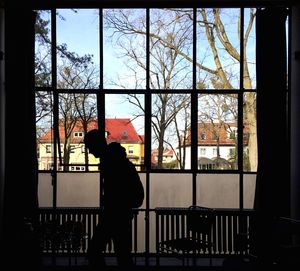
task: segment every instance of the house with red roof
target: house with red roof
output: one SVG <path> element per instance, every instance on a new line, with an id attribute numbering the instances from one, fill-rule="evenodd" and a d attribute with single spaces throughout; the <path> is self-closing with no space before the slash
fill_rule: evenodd
<path id="1" fill-rule="evenodd" d="M 237 167 L 237 154 L 236 149 L 238 137 L 238 129 L 237 122 L 226 122 L 220 123 L 204 122 L 200 122 L 198 125 L 198 169 L 233 169 Z M 185 142 L 185 149 L 186 153 L 185 160 L 185 168 L 191 168 L 191 131 L 189 128 Z M 247 155 L 249 132 L 248 125 L 244 123 L 243 137 L 244 155 L 245 155 L 244 159 L 246 159 Z"/>
<path id="2" fill-rule="evenodd" d="M 85 171 L 86 169 L 85 164 L 98 164 L 100 160 L 87 153 L 86 152 L 83 140 L 85 133 L 82 123 L 79 121 L 67 125 L 63 121 L 59 126 L 59 140 L 60 150 L 57 150 L 58 164 L 61 169 L 73 171 Z M 105 121 L 105 132 L 107 143 L 118 142 L 126 149 L 127 156 L 134 164 L 139 165 L 144 164 L 144 136 L 138 134 L 130 119 L 128 118 L 107 118 Z M 38 148 L 39 170 L 49 170 L 53 165 L 53 148 L 54 150 L 53 141 L 54 143 L 53 129 L 49 129 L 44 135 L 38 138 Z M 94 129 L 98 127 L 98 123 L 95 118 L 87 123 L 87 131 Z M 92 170 L 98 169 L 95 165 Z"/>
<path id="3" fill-rule="evenodd" d="M 171 149 L 166 148 L 166 149 L 163 150 L 163 156 L 162 160 L 163 164 L 168 164 L 172 162 L 175 162 L 177 159 L 174 151 Z M 151 152 L 151 164 L 154 169 L 157 166 L 158 162 L 158 149 L 153 149 Z M 178 167 L 177 165 L 176 167 Z"/>

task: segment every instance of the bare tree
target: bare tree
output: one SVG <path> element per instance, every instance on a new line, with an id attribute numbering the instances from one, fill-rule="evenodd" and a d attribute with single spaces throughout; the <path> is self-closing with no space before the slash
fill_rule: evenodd
<path id="1" fill-rule="evenodd" d="M 96 112 L 96 98 L 91 94 L 86 94 L 64 93 L 59 95 L 59 128 L 64 139 L 63 144 L 63 165 L 69 164 L 70 154 L 74 147 L 71 144 L 71 137 L 74 127 L 81 125 L 85 134 L 87 131 L 88 123 L 95 118 Z M 81 56 L 73 52 L 69 51 L 66 44 L 58 44 L 56 48 L 59 60 L 57 70 L 58 75 L 57 82 L 58 89 L 88 89 L 97 88 L 99 84 L 98 74 L 98 68 L 94 65 L 92 60 L 93 56 L 89 54 Z M 35 85 L 38 87 L 50 87 L 52 82 L 51 73 L 51 45 L 49 24 L 50 20 L 47 16 L 48 11 L 38 11 L 36 23 L 36 41 L 35 64 Z M 49 91 L 36 91 L 36 122 L 42 124 L 37 127 L 40 134 L 51 128 L 53 119 L 53 94 Z M 85 158 L 86 164 L 88 161 L 88 156 L 86 153 Z M 63 20 L 65 19 L 57 13 L 57 15 Z M 64 170 L 68 170 L 68 166 L 64 166 Z"/>
<path id="2" fill-rule="evenodd" d="M 88 129 L 88 125 L 96 116 L 96 98 L 91 94 L 79 93 L 81 94 L 71 93 L 64 93 L 59 95 L 60 100 L 59 103 L 59 116 L 61 124 L 59 127 L 63 126 L 62 131 L 64 135 L 63 148 L 63 158 L 64 170 L 68 170 L 68 166 L 71 152 L 76 148 L 81 147 L 79 146 L 75 147 L 71 145 L 71 136 L 75 127 L 82 129 L 86 134 Z M 98 85 L 98 81 L 97 76 L 98 72 L 96 68 L 89 63 L 75 63 L 67 59 L 59 66 L 58 73 L 58 88 L 65 89 L 79 89 L 96 88 Z M 88 156 L 85 151 L 85 162 L 88 163 Z"/>
<path id="3" fill-rule="evenodd" d="M 231 89 L 239 88 L 239 81 L 243 80 L 244 89 L 252 89 L 252 78 L 250 77 L 247 45 L 255 17 L 255 9 L 249 9 L 249 16 L 245 26 L 240 26 L 240 20 L 239 9 L 216 9 L 197 9 L 197 32 L 205 46 L 200 49 L 201 55 L 196 59 L 197 75 L 197 88 Z M 166 90 L 164 94 L 158 94 L 159 103 L 155 102 L 159 110 L 151 112 L 154 117 L 152 123 L 159 148 L 159 162 L 162 158 L 162 152 L 167 122 L 166 117 L 168 96 L 167 90 L 181 87 L 185 89 L 191 87 L 191 83 L 187 79 L 191 79 L 191 71 L 188 64 L 193 62 L 191 51 L 193 43 L 192 31 L 193 11 L 189 9 L 156 9 L 151 11 L 150 18 L 150 86 L 155 89 Z M 121 56 L 128 61 L 134 61 L 137 67 L 145 69 L 145 52 L 139 48 L 146 48 L 144 43 L 137 44 L 136 39 L 145 43 L 145 39 L 138 39 L 138 37 L 147 35 L 144 13 L 125 10 L 108 10 L 105 14 L 106 27 L 110 29 L 115 42 L 125 53 Z M 249 161 L 251 170 L 256 170 L 257 165 L 256 118 L 256 96 L 254 92 L 245 92 L 244 99 L 244 119 L 248 127 L 249 139 L 248 145 L 249 153 Z M 240 27 L 244 27 L 243 48 L 245 59 L 241 60 L 239 49 Z M 239 64 L 243 60 L 243 78 L 239 78 Z M 234 20 L 235 28 L 228 24 Z M 232 31 L 236 30 L 236 35 L 233 39 Z M 173 120 L 177 114 L 171 114 Z M 132 65 L 130 70 L 134 70 Z"/>
<path id="4" fill-rule="evenodd" d="M 232 59 L 239 62 L 243 61 L 243 84 L 245 89 L 252 89 L 252 80 L 250 77 L 249 68 L 247 58 L 247 45 L 252 28 L 255 16 L 255 9 L 249 9 L 249 17 L 245 30 L 243 49 L 244 51 L 244 59 L 240 60 L 240 54 L 236 48 L 234 47 L 227 34 L 227 30 L 221 19 L 221 10 L 216 8 L 211 10 L 201 9 L 200 13 L 203 19 L 197 22 L 199 26 L 204 25 L 206 36 L 212 52 L 217 74 L 217 77 L 212 77 L 212 84 L 216 86 L 216 88 L 221 88 L 232 89 L 232 74 L 225 70 L 224 65 L 222 65 L 221 56 L 222 50 L 217 48 L 217 40 L 221 43 L 223 48 Z M 250 170 L 256 171 L 257 165 L 257 149 L 256 126 L 256 96 L 254 92 L 245 92 L 244 97 L 244 115 L 245 123 L 248 128 L 249 139 L 248 143 Z M 240 25 L 238 25 L 238 36 L 240 40 Z M 206 13 L 211 12 L 210 17 Z M 237 21 L 240 23 L 240 16 Z"/>
<path id="5" fill-rule="evenodd" d="M 185 141 L 180 140 L 179 126 L 188 126 L 190 121 L 189 117 L 181 118 L 180 124 L 178 121 L 178 115 L 184 113 L 189 116 L 190 99 L 190 95 L 171 94 L 168 90 L 173 89 L 186 89 L 192 87 L 190 78 L 192 69 L 191 63 L 187 61 L 175 50 L 168 45 L 174 44 L 183 51 L 186 51 L 192 34 L 191 28 L 187 28 L 185 23 L 180 20 L 176 20 L 176 13 L 164 14 L 158 12 L 154 14 L 155 18 L 151 22 L 151 28 L 153 31 L 150 36 L 150 67 L 150 88 L 159 90 L 156 94 L 152 96 L 152 129 L 153 135 L 152 140 L 154 145 L 157 145 L 158 155 L 157 168 L 163 168 L 163 153 L 165 148 L 170 148 L 174 150 L 179 148 Z M 145 47 L 145 39 L 139 37 L 146 33 L 143 18 L 138 16 L 127 10 L 108 10 L 104 15 L 106 28 L 110 30 L 111 36 L 111 41 L 115 43 L 118 47 L 118 52 L 123 52 L 119 56 L 124 59 L 127 70 L 132 72 L 136 87 L 140 86 L 144 78 L 139 76 L 137 70 L 146 70 L 145 58 L 146 59 L 145 50 L 140 50 Z M 180 150 L 177 157 L 180 166 L 184 167 L 184 151 Z M 158 32 L 165 38 L 159 40 Z M 115 85 L 122 86 L 119 82 L 113 82 Z M 132 103 L 140 106 L 135 99 Z M 173 130 L 177 130 L 174 137 Z M 186 73 L 187 68 L 191 73 Z"/>
<path id="6" fill-rule="evenodd" d="M 215 159 L 217 165 L 220 158 L 228 159 L 220 156 L 220 140 L 222 137 L 222 131 L 225 131 L 229 134 L 233 132 L 233 127 L 231 127 L 231 123 L 236 123 L 237 119 L 237 95 L 217 94 L 212 94 L 208 95 L 204 94 L 205 95 L 199 95 L 199 103 L 198 118 L 207 131 L 210 131 L 216 143 L 216 147 L 217 151 Z M 237 162 L 237 156 L 231 158 L 232 167 L 236 168 Z M 234 138 L 236 147 L 237 145 L 237 141 L 235 136 Z"/>

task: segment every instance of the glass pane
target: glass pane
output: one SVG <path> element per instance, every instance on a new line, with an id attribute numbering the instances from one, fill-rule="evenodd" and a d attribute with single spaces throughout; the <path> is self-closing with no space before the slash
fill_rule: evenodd
<path id="1" fill-rule="evenodd" d="M 245 92 L 244 95 L 244 115 L 243 122 L 244 120 L 243 126 L 244 124 L 243 136 L 244 140 L 243 145 L 244 154 L 243 161 L 244 171 L 249 171 L 256 172 L 257 170 L 258 157 L 257 140 L 257 130 L 256 107 L 256 93 L 250 92 Z"/>
<path id="2" fill-rule="evenodd" d="M 127 156 L 135 165 L 141 165 L 136 169 L 139 170 L 144 166 L 144 95 L 129 94 L 125 95 L 113 94 L 106 94 L 105 99 L 106 106 L 105 109 L 106 120 L 105 125 L 105 130 L 107 137 L 107 142 L 119 142 L 126 150 Z"/>
<path id="3" fill-rule="evenodd" d="M 59 130 L 60 152 L 63 171 L 80 171 L 89 170 L 89 168 L 85 168 L 85 164 L 92 163 L 98 164 L 98 159 L 94 158 L 85 151 L 85 147 L 83 141 L 84 136 L 87 132 L 89 130 L 97 128 L 97 100 L 95 94 L 80 94 L 59 94 Z M 90 170 L 97 170 L 96 166 Z M 89 160 L 93 158 L 93 161 Z"/>
<path id="4" fill-rule="evenodd" d="M 156 94 L 152 95 L 152 168 L 156 168 L 160 169 L 164 168 L 171 169 L 191 169 L 190 160 L 190 143 L 187 139 L 191 121 L 190 105 L 191 101 L 189 94 L 173 94 L 164 93 L 160 94 Z"/>
<path id="5" fill-rule="evenodd" d="M 150 86 L 153 89 L 192 89 L 192 64 L 193 42 L 193 14 L 192 9 L 150 9 L 150 77 L 151 75 Z"/>
<path id="6" fill-rule="evenodd" d="M 63 89 L 90 89 L 99 87 L 99 13 L 97 9 L 58 9 L 57 12 L 57 87 Z"/>
<path id="7" fill-rule="evenodd" d="M 257 175 L 255 174 L 245 174 L 244 177 L 243 198 L 244 200 L 243 205 L 244 203 L 244 208 L 249 209 L 253 209 L 254 207 L 255 191 L 256 183 L 256 179 Z"/>
<path id="8" fill-rule="evenodd" d="M 237 116 L 238 102 L 237 95 L 231 94 L 224 95 L 218 94 L 211 95 L 205 94 L 200 94 L 198 100 L 198 168 L 203 170 L 212 169 L 224 170 L 229 169 L 237 169 L 238 161 L 237 153 L 238 143 L 238 138 L 237 134 L 238 130 Z"/>
<path id="9" fill-rule="evenodd" d="M 245 89 L 255 89 L 256 87 L 256 36 L 255 23 L 256 19 L 255 15 L 256 13 L 256 9 L 254 8 L 248 8 L 250 9 L 245 9 L 244 32 L 244 38 L 246 46 L 245 46 L 244 50 L 245 60 L 246 58 L 244 69 L 244 77 L 243 84 Z"/>
<path id="10" fill-rule="evenodd" d="M 47 173 L 39 173 L 38 176 L 38 199 L 39 207 L 52 207 L 53 205 L 53 191 L 52 178 L 51 174 Z"/>
<path id="11" fill-rule="evenodd" d="M 144 252 L 145 250 L 145 226 L 146 222 L 145 217 L 145 211 L 139 211 L 137 219 L 137 251 L 140 252 Z M 143 203 L 141 207 L 139 208 L 144 209 L 146 208 L 146 194 L 147 196 L 146 189 L 146 174 L 140 173 L 139 174 L 139 175 L 143 185 L 145 193 L 145 198 Z M 154 221 L 153 220 L 152 224 L 155 225 Z"/>
<path id="12" fill-rule="evenodd" d="M 36 122 L 36 130 L 37 146 L 38 168 L 40 170 L 49 170 L 53 169 L 54 148 L 53 143 L 54 134 L 53 133 L 53 115 L 52 111 L 53 101 L 53 96 L 49 92 L 39 91 L 35 93 Z"/>
<path id="13" fill-rule="evenodd" d="M 157 252 L 156 245 L 156 216 L 155 212 L 150 212 L 149 217 L 150 224 L 149 229 L 150 227 L 149 234 L 149 252 L 151 253 L 155 253 Z"/>
<path id="14" fill-rule="evenodd" d="M 240 31 L 239 27 L 240 9 L 221 9 L 219 8 L 209 9 L 202 8 L 197 10 L 197 64 L 197 89 L 238 89 L 240 80 L 240 42 L 239 35 Z"/>
<path id="15" fill-rule="evenodd" d="M 38 10 L 36 12 L 35 35 L 35 87 L 50 87 L 52 83 L 51 68 L 52 70 L 51 59 L 51 14 L 49 10 Z"/>
<path id="16" fill-rule="evenodd" d="M 99 183 L 99 173 L 59 173 L 57 176 L 57 207 L 99 207 L 99 190 L 100 192 Z"/>
<path id="17" fill-rule="evenodd" d="M 197 183 L 196 185 L 197 189 L 196 193 L 197 197 L 197 205 L 209 207 L 214 208 L 239 208 L 239 174 L 197 174 Z"/>
<path id="18" fill-rule="evenodd" d="M 103 22 L 104 26 L 103 33 L 104 37 L 103 42 L 103 52 L 104 88 L 133 89 L 145 89 L 146 85 L 146 40 L 145 36 L 146 32 L 146 24 L 145 9 L 108 9 L 103 11 Z"/>
<path id="19" fill-rule="evenodd" d="M 150 176 L 150 208 L 163 207 L 186 207 L 192 205 L 192 174 L 153 174 L 153 172 Z"/>

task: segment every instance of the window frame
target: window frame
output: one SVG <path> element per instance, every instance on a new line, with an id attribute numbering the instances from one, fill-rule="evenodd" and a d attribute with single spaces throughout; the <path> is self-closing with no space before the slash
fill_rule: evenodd
<path id="1" fill-rule="evenodd" d="M 195 78 L 194 81 L 193 93 L 186 90 L 180 90 L 181 92 L 190 93 L 192 97 L 191 121 L 192 133 L 191 145 L 194 146 L 191 152 L 191 161 L 196 160 L 191 165 L 191 169 L 183 170 L 155 169 L 151 168 L 151 129 L 148 124 L 151 119 L 151 94 L 158 92 L 155 90 L 151 90 L 149 86 L 149 80 L 146 86 L 146 92 L 139 90 L 134 90 L 133 93 L 144 95 L 145 99 L 145 166 L 142 167 L 147 176 L 147 185 L 149 185 L 149 177 L 150 173 L 191 173 L 193 176 L 193 191 L 196 185 L 196 178 L 197 174 L 205 173 L 218 174 L 228 174 L 235 173 L 240 175 L 240 208 L 243 208 L 243 176 L 245 173 L 250 174 L 256 174 L 256 172 L 244 172 L 243 167 L 243 133 L 237 133 L 240 144 L 238 150 L 238 154 L 241 158 L 238 163 L 238 170 L 221 171 L 212 169 L 198 169 L 197 161 L 198 153 L 198 138 L 202 140 L 207 140 L 202 138 L 197 133 L 197 106 L 196 97 L 199 92 L 195 86 Z M 233 8 L 237 7 L 243 9 L 247 7 L 258 7 L 257 1 L 244 1 L 242 3 L 235 1 L 172 1 L 172 3 L 169 1 L 131 1 L 131 3 L 122 3 L 122 1 L 110 1 L 101 2 L 95 1 L 76 1 L 73 7 L 68 1 L 54 1 L 50 4 L 45 1 L 41 1 L 33 5 L 33 9 L 50 9 L 52 12 L 52 19 L 51 23 L 53 28 L 53 32 L 55 32 L 55 12 L 56 8 L 71 8 L 76 6 L 78 8 L 99 8 L 99 10 L 106 8 L 126 8 L 133 7 L 146 9 L 149 17 L 149 8 L 162 7 L 184 7 L 188 6 L 194 8 L 194 10 L 198 7 L 220 7 Z M 223 93 L 234 94 L 238 95 L 239 104 L 238 106 L 241 113 L 242 111 L 243 92 L 256 92 L 256 90 L 244 90 L 242 81 L 239 90 L 222 91 Z M 100 100 L 104 100 L 105 93 L 112 93 L 116 94 L 124 92 L 102 88 L 103 82 L 103 76 L 98 90 L 90 90 L 91 93 L 95 93 L 100 96 Z M 65 90 L 57 90 L 54 82 L 50 88 L 36 88 L 36 91 L 50 91 L 53 93 L 54 101 L 57 101 L 57 95 Z M 56 141 L 54 139 L 54 170 L 56 174 L 58 169 Z M 243 116 L 240 112 L 238 122 L 238 130 L 243 131 Z M 99 122 L 104 120 L 104 114 L 103 103 L 99 107 L 98 113 L 100 112 Z M 261 1 L 260 6 L 272 5 L 272 1 Z M 106 133 L 104 128 L 100 123 L 99 128 L 106 137 Z M 58 113 L 54 111 L 54 119 L 58 119 Z M 57 48 L 52 45 L 52 56 Z M 243 69 L 241 64 L 240 77 L 243 77 Z M 196 202 L 195 192 L 193 192 L 193 203 Z M 52 70 L 52 77 L 55 78 L 56 74 Z M 56 63 L 55 57 L 52 57 L 52 62 Z M 196 67 L 194 62 L 193 67 L 195 73 Z M 241 57 L 243 54 L 243 50 L 241 45 Z M 171 93 L 178 93 L 179 91 L 175 90 Z M 58 120 L 55 120 L 54 125 L 58 123 Z M 277 1 L 278 4 L 285 1 Z M 149 71 L 146 75 L 149 79 Z M 72 93 L 72 90 L 68 90 L 68 93 Z M 101 89 L 101 93 L 98 93 L 99 89 Z M 218 89 L 213 92 L 218 93 Z M 84 93 L 90 93 L 85 90 Z M 58 134 L 58 130 L 54 133 Z"/>

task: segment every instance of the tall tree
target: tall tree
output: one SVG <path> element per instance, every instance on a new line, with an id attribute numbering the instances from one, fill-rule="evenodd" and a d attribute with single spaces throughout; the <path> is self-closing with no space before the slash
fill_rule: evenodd
<path id="1" fill-rule="evenodd" d="M 192 65 L 181 56 L 178 51 L 167 45 L 175 45 L 188 54 L 187 48 L 189 48 L 190 39 L 192 35 L 191 28 L 186 23 L 181 20 L 175 20 L 176 14 L 173 12 L 153 12 L 153 20 L 151 20 L 151 29 L 154 29 L 150 36 L 150 87 L 157 90 L 156 94 L 152 96 L 152 139 L 154 146 L 157 146 L 158 154 L 157 168 L 163 168 L 163 153 L 166 148 L 170 148 L 174 150 L 184 143 L 179 135 L 179 128 L 181 133 L 184 129 L 181 126 L 189 127 L 190 123 L 190 95 L 178 94 L 170 94 L 169 89 L 189 89 L 192 87 L 191 76 Z M 104 16 L 104 20 L 107 31 L 111 33 L 110 40 L 123 53 L 119 56 L 124 60 L 127 71 L 134 71 L 141 70 L 146 71 L 145 39 L 139 37 L 146 34 L 144 17 L 138 12 L 127 10 L 107 10 Z M 177 153 L 178 165 L 183 169 L 185 158 L 185 151 L 182 150 Z M 136 82 L 135 87 L 140 87 L 144 76 L 134 72 L 132 78 Z M 164 38 L 160 40 L 156 33 L 160 33 Z M 177 118 L 184 113 L 186 117 L 181 117 L 181 121 Z M 113 84 L 121 86 L 118 81 Z M 191 72 L 187 74 L 185 71 L 187 69 Z M 177 131 L 174 135 L 174 130 Z"/>
<path id="2" fill-rule="evenodd" d="M 240 80 L 243 80 L 243 88 L 251 90 L 253 82 L 250 73 L 247 46 L 255 17 L 255 9 L 249 9 L 245 26 L 240 25 L 240 9 L 222 9 L 216 8 L 214 9 L 197 9 L 197 18 L 193 18 L 193 11 L 189 9 L 159 9 L 151 10 L 150 17 L 150 86 L 154 89 L 164 90 L 164 93 L 158 94 L 160 101 L 153 104 L 158 106 L 151 112 L 155 117 L 152 122 L 159 148 L 159 162 L 162 158 L 162 145 L 165 137 L 168 100 L 168 89 L 184 89 L 191 88 L 191 63 L 193 63 L 192 51 L 193 41 L 193 20 L 196 19 L 198 44 L 196 64 L 197 70 L 197 87 L 201 89 L 238 89 Z M 135 62 L 136 67 L 146 69 L 145 59 L 146 59 L 145 51 L 139 48 L 145 48 L 145 40 L 138 37 L 147 35 L 145 17 L 144 12 L 128 10 L 107 10 L 104 17 L 106 25 L 116 39 L 112 39 L 124 53 L 121 57 L 129 63 Z M 248 144 L 250 169 L 255 171 L 257 167 L 256 111 L 256 93 L 249 91 L 244 94 L 244 120 L 248 128 L 249 138 Z M 239 48 L 240 34 L 240 27 L 244 27 L 243 48 L 245 59 L 241 59 Z M 243 78 L 239 76 L 239 64 L 242 60 Z M 176 114 L 171 114 L 173 122 Z M 233 30 L 236 34 L 234 38 Z M 124 40 L 129 41 L 124 44 Z M 132 65 L 130 70 L 134 70 Z"/>
<path id="3" fill-rule="evenodd" d="M 59 117 L 61 125 L 59 127 L 63 127 L 62 132 L 64 136 L 63 147 L 63 158 L 64 170 L 68 170 L 68 166 L 71 152 L 76 148 L 82 148 L 78 145 L 71 145 L 72 134 L 75 127 L 83 130 L 84 134 L 86 134 L 88 130 L 88 124 L 95 119 L 97 111 L 96 98 L 94 94 L 78 93 L 63 93 L 59 95 Z M 58 80 L 57 85 L 59 89 L 90 89 L 97 88 L 98 84 L 98 73 L 97 68 L 88 62 L 80 63 L 74 63 L 73 60 L 65 59 L 58 68 Z M 85 162 L 88 163 L 88 153 L 85 151 Z"/>
<path id="4" fill-rule="evenodd" d="M 56 68 L 57 72 L 57 87 L 60 89 L 88 89 L 97 88 L 99 84 L 98 73 L 98 68 L 94 65 L 92 54 L 86 54 L 81 56 L 74 52 L 69 51 L 66 44 L 57 44 L 56 48 L 58 63 L 56 67 L 51 67 L 51 57 L 50 20 L 49 11 L 38 11 L 36 22 L 36 40 L 35 63 L 35 83 L 36 87 L 50 87 L 52 83 L 52 77 L 51 69 Z M 70 154 L 74 147 L 71 144 L 71 136 L 74 128 L 80 124 L 85 133 L 87 132 L 88 124 L 96 115 L 96 98 L 91 94 L 61 93 L 59 96 L 59 129 L 62 129 L 63 139 L 63 158 L 64 170 L 68 170 L 67 164 L 69 164 Z M 53 111 L 53 94 L 49 91 L 36 91 L 36 103 L 37 113 L 36 121 L 42 124 L 38 126 L 41 134 L 52 127 Z M 88 156 L 86 153 L 85 158 L 86 163 L 88 163 Z M 58 18 L 65 19 L 57 12 Z"/>

